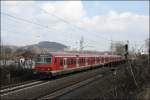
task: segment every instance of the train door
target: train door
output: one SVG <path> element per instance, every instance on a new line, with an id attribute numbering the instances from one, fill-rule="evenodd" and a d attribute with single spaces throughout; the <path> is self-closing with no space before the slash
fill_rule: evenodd
<path id="1" fill-rule="evenodd" d="M 104 57 L 100 57 L 100 63 L 103 64 L 104 64 Z"/>
<path id="2" fill-rule="evenodd" d="M 105 65 L 106 61 L 106 57 L 103 57 L 103 62 Z"/>
<path id="3" fill-rule="evenodd" d="M 88 63 L 88 58 L 86 56 L 85 60 L 85 64 L 87 67 Z"/>
<path id="4" fill-rule="evenodd" d="M 94 57 L 95 63 L 96 65 L 97 63 L 96 58 L 98 57 Z"/>
<path id="5" fill-rule="evenodd" d="M 67 58 L 64 58 L 64 69 L 67 69 Z"/>
<path id="6" fill-rule="evenodd" d="M 76 58 L 76 67 L 79 67 L 79 58 Z"/>

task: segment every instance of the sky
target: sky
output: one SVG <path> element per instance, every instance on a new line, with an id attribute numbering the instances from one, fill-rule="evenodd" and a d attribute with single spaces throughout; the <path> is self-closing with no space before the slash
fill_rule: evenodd
<path id="1" fill-rule="evenodd" d="M 5 44 L 21 46 L 33 44 L 37 43 L 40 41 L 52 41 L 62 43 L 73 48 L 79 49 L 79 42 L 82 36 L 84 39 L 84 50 L 93 50 L 102 51 L 109 50 L 111 41 L 120 41 L 124 42 L 128 40 L 131 46 L 137 46 L 141 47 L 146 39 L 149 38 L 149 1 L 2 1 L 1 6 L 1 34 L 2 42 Z"/>

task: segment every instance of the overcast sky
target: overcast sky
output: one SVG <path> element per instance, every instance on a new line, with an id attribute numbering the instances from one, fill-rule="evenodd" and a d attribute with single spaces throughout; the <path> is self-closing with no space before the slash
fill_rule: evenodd
<path id="1" fill-rule="evenodd" d="M 8 44 L 14 45 L 21 46 L 38 43 L 40 41 L 53 41 L 62 43 L 73 48 L 79 48 L 79 41 L 82 35 L 84 38 L 84 43 L 85 49 L 90 50 L 97 50 L 101 51 L 108 50 L 111 40 L 116 41 L 124 41 L 129 40 L 132 46 L 136 44 L 141 46 L 148 37 L 149 39 L 149 1 L 90 1 L 42 1 L 2 1 L 1 6 L 1 34 L 2 42 Z"/>

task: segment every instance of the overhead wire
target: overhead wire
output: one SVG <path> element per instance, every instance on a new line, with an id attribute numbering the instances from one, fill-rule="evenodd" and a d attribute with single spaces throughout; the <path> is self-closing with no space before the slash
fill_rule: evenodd
<path id="1" fill-rule="evenodd" d="M 43 25 L 23 18 L 17 17 L 7 13 L 1 12 L 3 14 L 7 16 L 14 18 L 14 19 L 21 20 L 21 21 L 24 21 L 24 22 L 31 23 L 31 24 L 34 24 L 47 29 L 49 29 L 48 25 Z M 80 31 L 82 31 L 82 32 L 87 32 L 90 33 L 89 31 L 86 30 L 87 30 L 82 28 L 76 25 L 71 23 L 72 23 L 62 18 L 53 14 L 50 14 L 51 15 L 54 17 L 65 23 L 74 27 L 74 28 L 79 29 Z M 103 38 L 104 40 L 111 41 L 113 40 L 105 39 L 105 38 Z M 94 41 L 92 40 L 92 42 L 94 42 L 97 43 L 97 41 Z M 44 12 L 43 9 L 40 8 Z M 46 14 L 49 14 L 49 13 L 47 13 L 45 12 Z M 96 36 L 97 37 L 97 35 Z M 92 33 L 92 32 L 91 32 Z M 98 36 L 99 37 L 99 36 Z M 101 37 L 102 38 L 102 37 Z"/>
<path id="2" fill-rule="evenodd" d="M 49 31 L 52 31 L 52 30 L 49 30 L 50 28 L 47 25 L 43 25 L 20 17 L 17 17 L 13 15 L 3 12 L 0 13 L 10 17 L 16 19 L 15 22 L 19 23 L 16 20 L 19 20 L 27 23 L 33 24 L 42 27 L 42 28 L 45 28 L 48 29 L 47 31 L 49 32 Z M 51 29 L 53 29 L 52 27 Z M 14 20 L 13 21 L 14 21 Z M 68 41 L 67 42 L 68 42 Z"/>
<path id="3" fill-rule="evenodd" d="M 45 11 L 41 8 L 38 8 L 45 13 L 55 17 L 56 18 L 64 22 L 65 23 L 70 25 L 74 27 L 75 28 L 79 29 L 81 31 L 86 32 L 92 34 L 90 33 L 94 33 L 96 32 L 91 32 L 88 30 L 84 28 L 82 28 L 76 25 L 61 17 L 54 14 L 49 13 Z M 105 38 L 95 34 L 93 34 L 97 36 L 95 37 L 98 37 L 107 41 L 112 41 L 112 40 Z"/>
<path id="4" fill-rule="evenodd" d="M 34 22 L 23 18 L 14 16 L 10 14 L 4 12 L 0 12 L 0 13 L 13 18 L 19 20 L 24 21 L 24 22 L 33 24 L 46 28 L 49 26 L 39 24 L 39 23 Z"/>
<path id="5" fill-rule="evenodd" d="M 45 11 L 41 8 L 40 7 L 36 7 L 38 8 L 46 14 L 48 14 L 56 18 L 70 26 L 74 27 L 74 29 L 77 29 L 85 33 L 86 32 L 87 33 L 91 33 L 89 34 L 94 33 L 96 33 L 94 31 L 90 31 L 84 28 L 82 28 L 78 26 L 75 24 L 74 24 L 67 20 L 55 14 L 52 14 Z M 20 17 L 17 17 L 8 13 L 2 12 L 0 13 L 4 15 L 5 15 L 18 20 L 28 23 L 36 25 L 49 30 L 46 31 L 49 31 L 50 27 L 47 25 L 43 25 L 39 23 L 28 20 Z M 96 37 L 96 38 L 100 38 L 107 41 L 112 42 L 116 42 L 116 41 L 103 37 L 96 34 L 92 35 Z M 97 41 L 89 39 L 92 40 L 90 41 L 97 43 Z M 64 40 L 68 42 L 70 40 Z"/>
<path id="6" fill-rule="evenodd" d="M 37 25 L 41 27 L 49 29 L 48 25 L 43 25 L 29 20 L 19 17 L 17 17 L 13 15 L 3 12 L 0 13 L 3 14 L 12 18 L 23 21 L 27 23 L 29 23 Z M 86 31 L 84 30 L 80 27 L 77 26 L 73 24 L 68 21 L 67 21 L 64 19 L 55 15 L 51 15 L 53 16 L 67 24 L 71 25 L 71 26 L 75 27 L 81 31 Z M 43 11 L 42 8 L 41 10 Z"/>
<path id="7" fill-rule="evenodd" d="M 93 30 L 92 32 L 84 28 L 82 28 L 76 25 L 61 17 L 56 15 L 57 14 L 52 14 L 45 11 L 41 8 L 40 7 L 36 7 L 38 8 L 45 13 L 50 15 L 54 17 L 67 24 L 72 26 L 77 29 L 78 29 L 83 32 L 91 33 L 95 33 Z M 48 29 L 51 28 L 47 25 L 43 25 L 39 23 L 34 22 L 23 18 L 17 17 L 7 13 L 3 12 L 0 13 L 3 14 L 7 16 L 11 17 L 15 19 L 24 21 L 25 22 L 37 25 L 44 28 Z M 96 34 L 93 35 L 94 36 L 95 35 L 96 38 L 100 38 L 110 42 L 116 42 L 116 41 L 105 38 Z M 96 43 L 98 41 L 93 41 L 93 40 L 91 41 Z"/>
<path id="8" fill-rule="evenodd" d="M 33 24 L 41 27 L 41 28 L 44 28 L 47 29 L 48 32 L 53 30 L 49 30 L 49 29 L 53 29 L 54 30 L 53 28 L 48 27 L 48 25 L 43 25 L 20 17 L 17 17 L 13 15 L 4 12 L 1 12 L 1 14 L 8 16 L 7 16 L 16 19 L 15 22 L 19 23 L 16 20 L 19 20 L 30 24 Z M 68 42 L 67 40 L 66 42 Z M 13 21 L 14 21 L 14 20 Z M 56 30 L 56 29 L 55 29 Z"/>
<path id="9" fill-rule="evenodd" d="M 46 14 L 50 15 L 65 23 L 70 26 L 71 26 L 75 29 L 77 29 L 81 31 L 82 32 L 86 33 L 90 33 L 90 34 L 94 32 L 89 32 L 89 31 L 78 26 L 72 23 L 65 19 L 54 14 L 49 13 L 45 11 L 41 8 L 39 8 L 40 10 Z M 92 39 L 90 39 L 91 41 L 96 43 L 99 42 Z M 110 42 L 111 41 L 113 40 L 109 40 L 102 37 L 99 38 L 103 38 L 105 40 Z M 95 36 L 98 37 L 100 36 Z"/>
<path id="10" fill-rule="evenodd" d="M 76 30 L 75 29 L 75 28 L 78 29 L 81 31 L 83 31 L 82 28 L 79 27 L 75 25 L 64 19 L 55 15 L 51 15 L 52 16 L 56 18 L 60 21 L 65 23 L 70 26 L 73 26 L 70 28 L 70 30 L 74 32 L 74 31 L 78 31 Z M 44 11 L 43 9 L 39 8 L 41 11 L 48 15 L 49 15 L 49 14 Z M 73 27 L 74 27 L 73 29 L 72 27 Z M 93 40 L 92 39 L 92 41 L 93 41 Z M 95 42 L 95 41 L 94 40 L 94 42 Z M 96 41 L 96 43 L 97 43 L 97 42 Z"/>

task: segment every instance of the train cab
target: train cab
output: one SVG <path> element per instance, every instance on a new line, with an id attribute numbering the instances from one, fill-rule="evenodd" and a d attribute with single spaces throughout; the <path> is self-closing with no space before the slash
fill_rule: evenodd
<path id="1" fill-rule="evenodd" d="M 35 65 L 34 69 L 33 67 L 34 74 L 41 73 L 47 71 L 47 72 L 51 70 L 52 68 L 53 62 L 52 58 L 53 58 L 51 54 L 41 54 L 39 55 L 38 55 L 35 62 L 36 62 Z M 39 71 L 40 71 L 40 72 L 39 73 Z"/>

